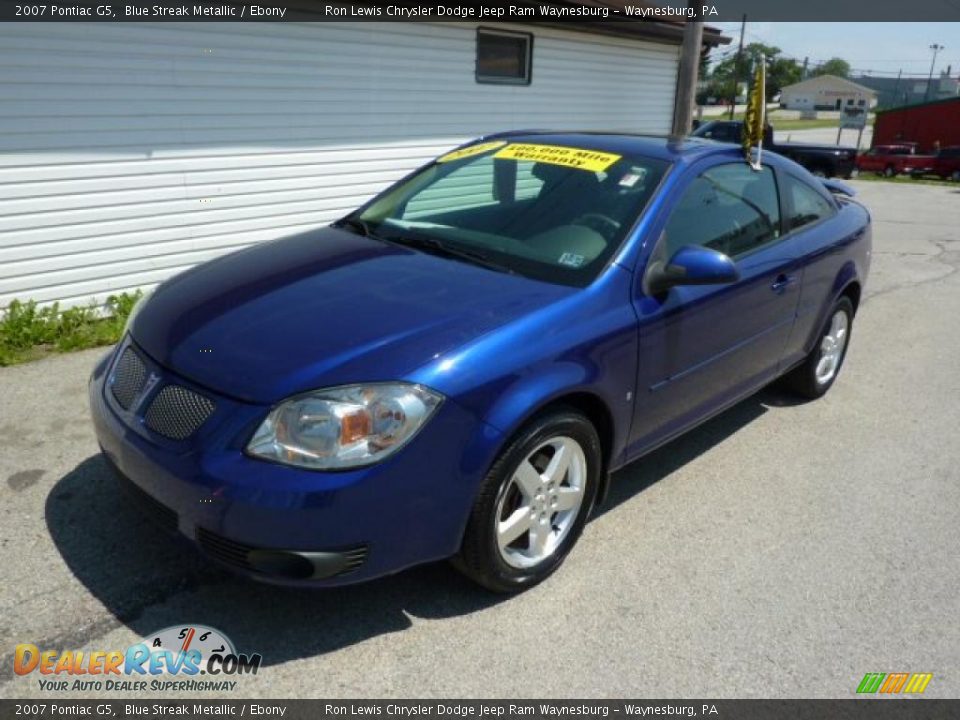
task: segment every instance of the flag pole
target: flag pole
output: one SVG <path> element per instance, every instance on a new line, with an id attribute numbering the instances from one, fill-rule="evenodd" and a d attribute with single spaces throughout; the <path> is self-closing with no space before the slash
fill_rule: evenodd
<path id="1" fill-rule="evenodd" d="M 757 149 L 757 170 L 762 169 L 761 164 L 764 132 L 766 125 L 766 111 L 765 82 L 766 78 L 765 55 L 761 53 L 760 94 L 760 132 Z"/>

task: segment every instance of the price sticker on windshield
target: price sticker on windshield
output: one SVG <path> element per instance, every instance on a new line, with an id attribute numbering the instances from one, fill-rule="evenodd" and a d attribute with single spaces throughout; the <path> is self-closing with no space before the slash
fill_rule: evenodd
<path id="1" fill-rule="evenodd" d="M 492 141 L 473 145 L 448 153 L 437 158 L 436 162 L 440 163 L 449 162 L 478 155 L 506 145 L 506 141 Z"/>
<path id="2" fill-rule="evenodd" d="M 506 146 L 495 154 L 495 158 L 537 162 L 569 167 L 594 172 L 602 172 L 621 159 L 620 155 L 584 149 L 568 147 L 547 145 L 514 143 Z"/>

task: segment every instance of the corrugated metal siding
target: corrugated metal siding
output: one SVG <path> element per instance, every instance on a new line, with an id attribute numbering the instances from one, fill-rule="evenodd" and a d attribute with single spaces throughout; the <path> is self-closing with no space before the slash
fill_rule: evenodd
<path id="1" fill-rule="evenodd" d="M 0 309 L 15 298 L 72 303 L 155 283 L 194 264 L 247 245 L 303 230 L 334 219 L 431 157 L 471 137 L 504 129 L 551 127 L 667 132 L 671 118 L 678 49 L 672 46 L 549 29 L 534 28 L 533 83 L 529 86 L 480 85 L 474 81 L 475 24 L 121 24 L 0 24 Z"/>

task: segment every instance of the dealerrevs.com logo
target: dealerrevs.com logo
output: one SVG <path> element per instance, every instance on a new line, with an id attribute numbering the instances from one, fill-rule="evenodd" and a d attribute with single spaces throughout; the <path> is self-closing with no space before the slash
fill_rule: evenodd
<path id="1" fill-rule="evenodd" d="M 263 658 L 260 654 L 240 654 L 226 635 L 211 627 L 193 624 L 166 628 L 123 650 L 81 651 L 41 649 L 30 643 L 18 644 L 15 649 L 14 670 L 18 676 L 39 675 L 38 681 L 41 691 L 138 691 L 233 691 L 237 684 L 236 676 L 257 674 Z"/>

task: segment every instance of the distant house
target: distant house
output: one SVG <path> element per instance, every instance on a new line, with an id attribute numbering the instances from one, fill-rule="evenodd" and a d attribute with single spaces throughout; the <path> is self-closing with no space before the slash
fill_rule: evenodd
<path id="1" fill-rule="evenodd" d="M 794 110 L 840 110 L 846 107 L 860 107 L 868 109 L 876 105 L 877 93 L 872 89 L 849 80 L 831 75 L 821 75 L 782 88 L 780 103 L 781 107 Z"/>

